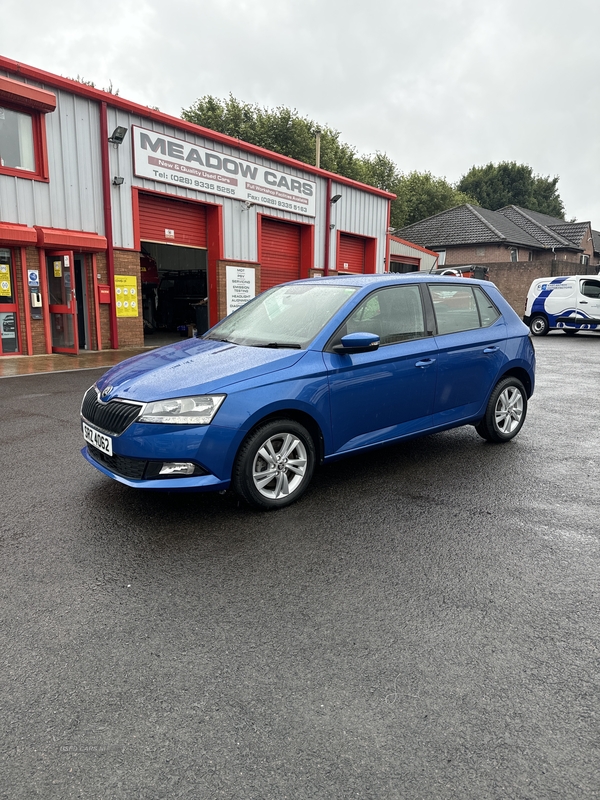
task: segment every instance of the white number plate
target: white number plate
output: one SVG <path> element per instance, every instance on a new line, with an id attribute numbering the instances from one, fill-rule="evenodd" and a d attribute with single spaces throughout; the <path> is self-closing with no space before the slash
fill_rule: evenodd
<path id="1" fill-rule="evenodd" d="M 112 443 L 112 439 L 89 426 L 84 422 L 82 422 L 82 428 L 85 441 L 92 445 L 102 452 L 110 456 L 113 456 Z"/>

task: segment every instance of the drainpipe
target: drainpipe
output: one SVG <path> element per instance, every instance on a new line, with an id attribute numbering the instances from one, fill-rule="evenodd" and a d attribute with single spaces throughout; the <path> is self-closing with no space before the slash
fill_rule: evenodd
<path id="1" fill-rule="evenodd" d="M 108 278 L 110 289 L 111 302 L 109 307 L 110 323 L 110 343 L 112 349 L 119 349 L 114 289 L 114 259 L 111 196 L 111 189 L 108 132 L 107 102 L 101 101 L 100 125 L 102 181 L 105 235 L 107 240 L 107 249 L 106 253 Z"/>
<path id="2" fill-rule="evenodd" d="M 324 276 L 328 276 L 329 272 L 330 244 L 330 230 L 331 208 L 331 195 L 332 179 L 328 177 L 327 182 L 326 199 L 325 222 L 325 241 L 324 264 Z"/>

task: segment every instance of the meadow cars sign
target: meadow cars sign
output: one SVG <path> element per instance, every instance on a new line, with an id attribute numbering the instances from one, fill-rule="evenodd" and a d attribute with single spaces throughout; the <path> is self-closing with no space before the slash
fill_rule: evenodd
<path id="1" fill-rule="evenodd" d="M 314 217 L 316 183 L 284 172 L 232 156 L 225 155 L 167 135 L 132 126 L 134 145 L 134 171 L 137 176 L 194 190 L 229 197 L 299 214 Z"/>

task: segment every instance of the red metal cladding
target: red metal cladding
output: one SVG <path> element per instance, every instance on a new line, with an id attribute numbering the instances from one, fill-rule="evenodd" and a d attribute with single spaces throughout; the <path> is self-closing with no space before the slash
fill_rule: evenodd
<path id="1" fill-rule="evenodd" d="M 140 234 L 141 240 L 203 248 L 207 248 L 207 230 L 206 209 L 201 205 L 184 201 L 173 200 L 152 195 L 139 193 L 139 212 Z"/>
<path id="2" fill-rule="evenodd" d="M 294 224 L 284 223 L 263 217 L 261 229 L 261 292 L 280 283 L 299 279 L 301 275 L 301 233 L 300 226 Z"/>
<path id="3" fill-rule="evenodd" d="M 339 240 L 339 245 L 337 263 L 337 269 L 338 273 L 342 274 L 346 272 L 363 274 L 365 271 L 365 240 L 359 237 L 341 233 Z"/>

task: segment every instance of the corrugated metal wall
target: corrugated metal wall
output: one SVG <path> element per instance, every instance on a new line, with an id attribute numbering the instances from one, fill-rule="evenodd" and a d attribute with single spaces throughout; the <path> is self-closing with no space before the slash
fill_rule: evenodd
<path id="1" fill-rule="evenodd" d="M 333 181 L 332 194 L 341 194 L 342 198 L 331 207 L 331 229 L 325 230 L 327 179 L 199 136 L 130 113 L 108 107 L 108 133 L 120 124 L 129 130 L 122 146 L 109 145 L 110 175 L 124 177 L 122 186 L 111 186 L 111 200 L 113 211 L 113 242 L 116 248 L 135 248 L 131 186 L 165 194 L 223 206 L 224 256 L 233 260 L 256 261 L 258 249 L 257 234 L 257 214 L 314 225 L 314 268 L 323 268 L 326 238 L 329 243 L 329 263 L 332 270 L 336 262 L 335 245 L 338 231 L 378 238 L 376 271 L 384 270 L 388 200 Z M 0 175 L 0 219 L 21 224 L 104 233 L 103 212 L 99 103 L 49 86 L 35 83 L 57 95 L 57 109 L 45 115 L 50 183 Z M 316 183 L 316 218 L 256 205 L 248 209 L 240 201 L 134 176 L 131 134 L 131 124 L 171 136 L 267 167 L 273 168 L 300 179 L 307 179 Z"/>
<path id="2" fill-rule="evenodd" d="M 110 132 L 118 125 L 126 127 L 129 132 L 123 145 L 110 149 L 111 174 L 125 176 L 125 183 L 120 187 L 112 187 L 114 246 L 134 248 L 131 202 L 131 186 L 223 206 L 223 227 L 225 258 L 243 261 L 256 261 L 258 256 L 257 229 L 257 215 L 261 214 L 315 225 L 314 268 L 324 267 L 325 236 L 329 233 L 330 251 L 330 268 L 335 264 L 336 230 L 378 238 L 377 271 L 384 271 L 387 199 L 347 186 L 333 183 L 332 194 L 341 194 L 343 198 L 331 207 L 331 223 L 337 226 L 325 232 L 325 224 L 327 180 L 284 165 L 276 161 L 264 159 L 238 148 L 232 148 L 211 140 L 125 112 L 109 108 L 108 125 Z M 132 147 L 129 140 L 132 124 L 160 133 L 172 136 L 225 155 L 242 158 L 253 163 L 279 170 L 296 177 L 316 182 L 316 219 L 285 211 L 277 211 L 257 204 L 247 209 L 240 201 L 134 176 Z"/>
<path id="3" fill-rule="evenodd" d="M 34 85 L 53 92 L 57 99 L 56 111 L 45 115 L 50 183 L 0 175 L 0 220 L 22 224 L 94 232 L 104 235 L 99 122 L 99 104 L 74 95 L 57 90 L 52 87 L 35 83 Z M 14 79 L 14 75 L 1 73 Z"/>
<path id="4" fill-rule="evenodd" d="M 330 266 L 333 270 L 336 261 L 335 244 L 337 238 L 335 232 L 359 234 L 377 239 L 376 272 L 383 272 L 385 267 L 387 219 L 388 202 L 386 199 L 343 184 L 338 184 L 334 182 L 332 188 L 332 195 L 341 194 L 341 199 L 331 206 L 331 225 L 336 226 L 330 230 Z"/>
<path id="5" fill-rule="evenodd" d="M 159 133 L 165 134 L 199 146 L 211 149 L 220 154 L 241 158 L 253 163 L 283 171 L 294 177 L 315 181 L 314 175 L 282 166 L 277 162 L 260 158 L 239 148 L 232 148 L 203 137 L 114 109 L 109 109 L 108 122 L 109 132 L 119 125 L 126 127 L 129 132 L 123 145 L 116 149 L 110 148 L 111 169 L 114 173 L 125 177 L 125 183 L 120 187 L 113 187 L 112 197 L 113 209 L 113 222 L 115 246 L 133 247 L 133 222 L 131 216 L 131 186 L 163 193 L 171 196 L 190 199 L 223 206 L 223 217 L 225 257 L 234 260 L 257 261 L 257 214 L 265 214 L 278 218 L 312 224 L 315 219 L 285 211 L 276 212 L 264 206 L 255 205 L 248 209 L 239 201 L 222 196 L 201 192 L 182 186 L 174 186 L 133 175 L 133 156 L 130 139 L 132 124 Z M 319 216 L 320 196 L 326 189 L 326 181 L 317 178 L 317 212 Z"/>
<path id="6" fill-rule="evenodd" d="M 437 256 L 433 256 L 418 249 L 411 247 L 410 245 L 399 242 L 391 238 L 390 243 L 390 254 L 405 256 L 413 258 L 419 258 L 421 261 L 420 267 L 421 271 L 429 271 L 434 266 Z"/>

